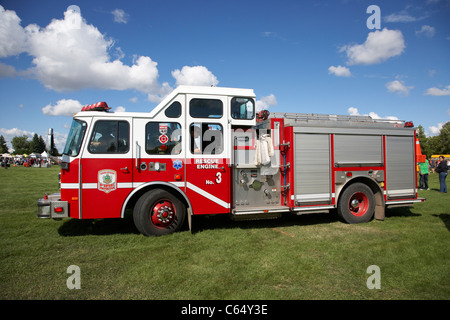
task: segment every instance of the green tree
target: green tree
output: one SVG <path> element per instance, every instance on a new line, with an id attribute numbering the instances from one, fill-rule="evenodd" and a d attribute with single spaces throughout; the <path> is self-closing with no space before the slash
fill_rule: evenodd
<path id="1" fill-rule="evenodd" d="M 43 149 L 40 140 L 37 134 L 34 134 L 34 135 L 30 144 L 31 150 L 31 151 L 35 153 L 39 153 L 39 154 L 45 151 L 45 146 Z"/>
<path id="2" fill-rule="evenodd" d="M 417 131 L 417 137 L 418 137 L 422 152 L 422 154 L 426 154 L 427 158 L 431 158 L 431 155 L 450 154 L 450 122 L 446 122 L 441 129 L 439 135 L 427 137 L 425 134 L 423 127 L 419 124 Z"/>
<path id="3" fill-rule="evenodd" d="M 15 151 L 13 152 L 16 154 L 27 154 L 31 153 L 31 143 L 26 135 L 25 135 L 18 137 L 14 137 L 11 142 L 12 146 Z"/>
<path id="4" fill-rule="evenodd" d="M 35 134 L 32 139 L 31 144 L 30 142 L 31 152 L 42 154 L 45 150 L 45 143 L 42 137 L 42 136 L 37 137 L 39 136 L 36 134 Z"/>
<path id="5" fill-rule="evenodd" d="M 39 144 L 40 150 L 43 150 L 39 153 L 43 153 L 45 151 L 46 147 L 45 141 L 44 140 L 42 136 L 39 136 Z"/>
<path id="6" fill-rule="evenodd" d="M 440 147 L 439 152 L 442 154 L 450 154 L 450 122 L 446 122 L 443 126 L 440 131 L 439 138 Z"/>
<path id="7" fill-rule="evenodd" d="M 440 153 L 439 148 L 440 150 L 440 140 L 439 136 L 431 136 L 433 137 L 428 137 L 427 142 L 427 147 L 429 151 L 430 152 L 429 157 L 431 157 L 431 155 L 439 154 Z"/>
<path id="8" fill-rule="evenodd" d="M 3 135 L 0 135 L 0 154 L 7 153 L 8 151 L 8 149 L 5 138 L 4 139 Z"/>

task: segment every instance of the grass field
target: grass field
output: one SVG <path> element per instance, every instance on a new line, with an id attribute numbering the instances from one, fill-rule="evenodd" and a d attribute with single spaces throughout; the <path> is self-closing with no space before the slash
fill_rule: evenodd
<path id="1" fill-rule="evenodd" d="M 386 221 L 372 221 L 366 224 L 350 225 L 339 222 L 334 214 L 306 215 L 300 216 L 288 215 L 276 220 L 234 222 L 223 216 L 199 217 L 194 222 L 197 231 L 192 235 L 188 230 L 167 236 L 149 238 L 138 234 L 131 219 L 80 220 L 66 219 L 59 221 L 36 218 L 37 200 L 46 192 L 58 192 L 58 167 L 46 168 L 19 168 L 0 169 L 0 299 L 85 299 L 89 300 L 106 299 L 193 299 L 286 300 L 309 299 L 369 299 L 378 300 L 405 299 L 450 300 L 450 195 L 438 193 L 438 179 L 436 174 L 430 176 L 430 191 L 418 191 L 427 201 L 409 209 L 402 208 L 388 210 Z M 68 290 L 66 283 L 70 275 L 66 269 L 73 264 L 80 268 L 81 289 Z M 366 271 L 370 265 L 379 266 L 381 289 L 368 289 L 366 283 L 371 274 Z"/>

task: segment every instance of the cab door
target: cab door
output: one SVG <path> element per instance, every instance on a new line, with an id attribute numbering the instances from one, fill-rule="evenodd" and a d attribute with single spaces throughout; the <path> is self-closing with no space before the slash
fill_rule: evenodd
<path id="1" fill-rule="evenodd" d="M 87 144 L 80 160 L 80 173 L 81 179 L 80 188 L 81 218 L 85 219 L 110 218 L 117 218 L 121 216 L 121 209 L 125 199 L 132 190 L 132 147 L 130 143 L 130 123 L 128 120 L 104 119 L 94 119 Z"/>
<path id="2" fill-rule="evenodd" d="M 230 131 L 227 114 L 227 96 L 215 96 L 191 95 L 187 94 L 186 99 L 186 128 L 187 132 L 185 141 L 186 157 L 186 192 L 191 202 L 194 214 L 217 214 L 230 212 L 230 148 L 226 147 L 230 145 Z"/>

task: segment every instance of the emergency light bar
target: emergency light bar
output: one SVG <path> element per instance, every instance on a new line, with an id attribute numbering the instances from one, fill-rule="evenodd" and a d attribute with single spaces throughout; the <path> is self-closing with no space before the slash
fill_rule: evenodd
<path id="1" fill-rule="evenodd" d="M 109 108 L 106 102 L 100 102 L 93 104 L 84 106 L 81 110 L 82 111 L 105 111 L 105 112 L 111 109 L 112 108 Z"/>

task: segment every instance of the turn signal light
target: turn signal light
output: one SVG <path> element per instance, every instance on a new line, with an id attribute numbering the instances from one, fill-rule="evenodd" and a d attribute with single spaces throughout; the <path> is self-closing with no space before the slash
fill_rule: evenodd
<path id="1" fill-rule="evenodd" d="M 182 176 L 180 174 L 176 174 L 175 176 L 175 180 L 177 181 L 181 181 L 182 180 Z"/>

